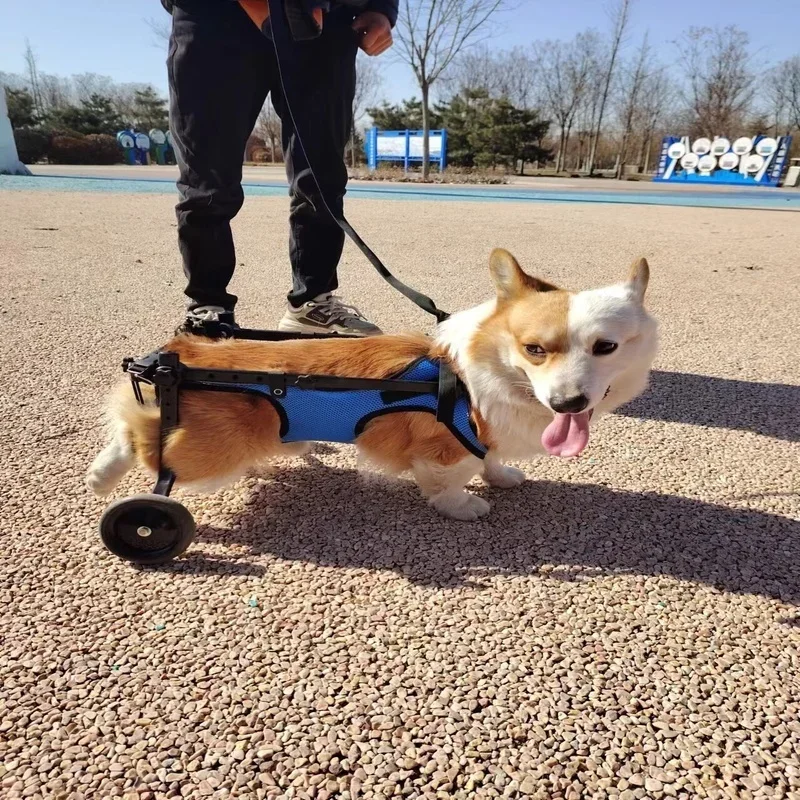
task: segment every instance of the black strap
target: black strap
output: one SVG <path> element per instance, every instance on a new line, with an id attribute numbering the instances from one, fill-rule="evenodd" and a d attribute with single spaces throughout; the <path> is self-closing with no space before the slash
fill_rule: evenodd
<path id="1" fill-rule="evenodd" d="M 393 275 L 374 252 L 363 240 L 343 215 L 339 216 L 334 213 L 323 192 L 305 148 L 293 114 L 282 67 L 278 39 L 283 44 L 291 46 L 292 38 L 283 2 L 271 3 L 270 10 L 269 24 L 278 67 L 279 78 L 284 99 L 296 138 L 308 166 L 320 197 L 327 211 L 332 218 L 365 256 L 384 280 L 423 310 L 435 317 L 438 322 L 442 322 L 449 318 L 450 314 L 438 308 L 430 297 L 410 287 Z"/>
<path id="2" fill-rule="evenodd" d="M 454 417 L 459 385 L 457 376 L 447 361 L 443 360 L 439 362 L 439 380 L 437 409 L 436 420 L 452 426 Z"/>
<path id="3" fill-rule="evenodd" d="M 450 314 L 438 308 L 431 298 L 407 285 L 392 274 L 380 259 L 364 241 L 344 217 L 337 218 L 325 202 L 326 206 L 337 223 L 351 239 L 371 263 L 381 277 L 394 288 L 417 305 L 421 309 L 434 316 L 439 323 L 449 319 Z"/>

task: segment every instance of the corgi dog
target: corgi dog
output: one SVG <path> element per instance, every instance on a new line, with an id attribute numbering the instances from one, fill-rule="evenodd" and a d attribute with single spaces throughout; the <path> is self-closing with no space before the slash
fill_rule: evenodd
<path id="1" fill-rule="evenodd" d="M 401 411 L 372 418 L 354 440 L 361 456 L 392 474 L 411 472 L 429 503 L 445 517 L 472 521 L 489 513 L 489 502 L 464 488 L 478 474 L 491 487 L 511 488 L 524 482 L 524 472 L 504 464 L 505 460 L 523 460 L 540 453 L 575 458 L 587 447 L 591 423 L 644 391 L 657 347 L 657 324 L 642 304 L 650 275 L 646 259 L 636 261 L 625 281 L 599 289 L 571 292 L 525 273 L 511 254 L 501 248 L 492 252 L 489 265 L 497 296 L 477 307 L 453 314 L 429 337 L 421 334 L 385 335 L 361 339 L 330 339 L 271 342 L 230 339 L 215 341 L 195 336 L 178 336 L 162 349 L 178 353 L 182 363 L 190 367 L 384 379 L 396 375 L 418 359 L 446 360 L 469 392 L 472 428 L 487 451 L 483 459 L 472 453 L 433 414 Z M 226 485 L 265 459 L 302 453 L 302 444 L 281 442 L 279 414 L 267 399 L 243 393 L 186 390 L 180 393 L 179 425 L 164 438 L 162 459 L 177 477 L 178 485 L 205 488 Z M 126 380 L 112 395 L 108 412 L 113 438 L 88 470 L 87 483 L 99 496 L 109 493 L 136 461 L 155 472 L 159 462 L 160 418 L 151 387 L 140 405 Z"/>

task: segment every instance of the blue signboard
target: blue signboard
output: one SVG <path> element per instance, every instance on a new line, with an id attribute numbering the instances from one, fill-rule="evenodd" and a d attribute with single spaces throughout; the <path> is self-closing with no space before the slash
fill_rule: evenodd
<path id="1" fill-rule="evenodd" d="M 369 169 L 375 170 L 380 162 L 403 162 L 406 172 L 412 163 L 421 163 L 423 158 L 423 130 L 385 131 L 373 128 L 367 132 L 365 147 Z M 447 132 L 443 129 L 429 131 L 429 162 L 437 164 L 441 172 L 446 166 Z"/>
<path id="2" fill-rule="evenodd" d="M 776 138 L 760 135 L 755 137 L 741 137 L 733 141 L 721 136 L 712 139 L 701 137 L 691 142 L 689 137 L 668 136 L 663 139 L 657 174 L 654 180 L 662 182 L 719 184 L 766 187 L 778 187 L 791 149 L 792 136 L 785 136 Z"/>

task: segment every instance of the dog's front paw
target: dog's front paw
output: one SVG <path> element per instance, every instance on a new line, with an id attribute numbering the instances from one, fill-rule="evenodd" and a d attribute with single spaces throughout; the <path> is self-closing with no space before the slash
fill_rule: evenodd
<path id="1" fill-rule="evenodd" d="M 483 499 L 462 490 L 457 492 L 445 492 L 431 499 L 432 506 L 442 515 L 449 518 L 464 521 L 473 521 L 487 515 L 490 510 L 490 504 Z"/>
<path id="2" fill-rule="evenodd" d="M 526 479 L 526 475 L 522 470 L 512 467 L 501 465 L 488 465 L 483 476 L 484 481 L 491 487 L 506 489 L 514 488 L 522 484 Z"/>

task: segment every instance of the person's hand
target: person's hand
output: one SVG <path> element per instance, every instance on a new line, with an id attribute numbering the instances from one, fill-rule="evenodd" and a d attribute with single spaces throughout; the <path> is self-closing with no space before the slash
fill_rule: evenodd
<path id="1" fill-rule="evenodd" d="M 358 15 L 352 24 L 352 29 L 359 34 L 359 46 L 368 56 L 378 56 L 392 46 L 392 31 L 389 19 L 383 13 L 372 11 L 367 11 Z"/>

